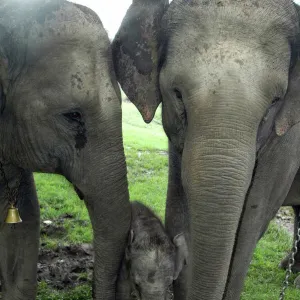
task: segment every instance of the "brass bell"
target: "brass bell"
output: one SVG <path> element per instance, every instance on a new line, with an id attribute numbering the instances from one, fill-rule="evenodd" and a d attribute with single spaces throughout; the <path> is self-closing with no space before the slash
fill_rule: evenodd
<path id="1" fill-rule="evenodd" d="M 8 213 L 6 218 L 5 223 L 13 224 L 17 223 L 21 223 L 22 222 L 22 218 L 21 220 L 19 213 L 18 208 L 17 209 L 14 205 L 10 205 L 12 206 L 8 209 Z"/>

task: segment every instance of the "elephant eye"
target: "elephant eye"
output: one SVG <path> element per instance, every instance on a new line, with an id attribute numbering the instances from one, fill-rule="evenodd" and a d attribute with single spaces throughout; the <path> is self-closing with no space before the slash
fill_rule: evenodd
<path id="1" fill-rule="evenodd" d="M 173 90 L 175 94 L 178 99 L 182 100 L 182 93 L 176 88 Z"/>
<path id="2" fill-rule="evenodd" d="M 280 100 L 280 98 L 279 97 L 275 97 L 274 99 L 273 97 L 272 104 L 274 104 Z"/>
<path id="3" fill-rule="evenodd" d="M 82 117 L 81 113 L 77 111 L 75 111 L 71 112 L 62 114 L 70 121 L 80 122 L 82 121 Z"/>

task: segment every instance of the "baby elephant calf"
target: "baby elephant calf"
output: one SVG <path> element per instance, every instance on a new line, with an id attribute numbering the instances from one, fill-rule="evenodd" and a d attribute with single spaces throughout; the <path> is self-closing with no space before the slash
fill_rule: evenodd
<path id="1" fill-rule="evenodd" d="M 129 300 L 133 299 L 146 300 L 168 300 L 173 299 L 172 286 L 174 280 L 176 280 L 187 260 L 188 253 L 186 241 L 184 235 L 180 233 L 174 237 L 173 242 L 168 236 L 160 219 L 148 208 L 139 202 L 132 202 L 132 221 L 130 234 L 128 244 L 119 277 L 117 289 L 117 300 Z"/>

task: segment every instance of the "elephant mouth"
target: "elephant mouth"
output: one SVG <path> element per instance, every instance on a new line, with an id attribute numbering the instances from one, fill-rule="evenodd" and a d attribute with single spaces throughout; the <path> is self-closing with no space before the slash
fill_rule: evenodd
<path id="1" fill-rule="evenodd" d="M 83 200 L 84 199 L 84 195 L 79 188 L 75 185 L 73 185 L 75 191 L 80 199 Z"/>

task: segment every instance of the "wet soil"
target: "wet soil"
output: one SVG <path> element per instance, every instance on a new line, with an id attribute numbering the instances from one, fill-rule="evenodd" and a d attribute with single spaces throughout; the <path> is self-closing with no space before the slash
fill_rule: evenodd
<path id="1" fill-rule="evenodd" d="M 39 252 L 37 278 L 39 282 L 45 281 L 49 287 L 59 290 L 68 289 L 87 282 L 91 283 L 92 278 L 94 255 L 92 244 L 80 244 L 64 246 L 59 246 L 54 249 L 48 249 L 44 243 L 41 243 Z M 74 216 L 65 214 L 54 222 L 49 220 L 41 222 L 41 228 L 40 233 L 45 236 L 56 239 L 62 238 L 66 236 L 67 232 L 63 225 L 63 219 L 72 219 Z M 0 282 L 0 300 L 1 298 L 1 280 Z"/>
<path id="2" fill-rule="evenodd" d="M 38 264 L 38 282 L 45 281 L 50 286 L 59 290 L 71 287 L 91 281 L 92 277 L 93 263 L 93 252 L 92 245 L 88 244 L 83 244 L 79 245 L 75 245 L 60 247 L 54 250 L 40 249 Z"/>

